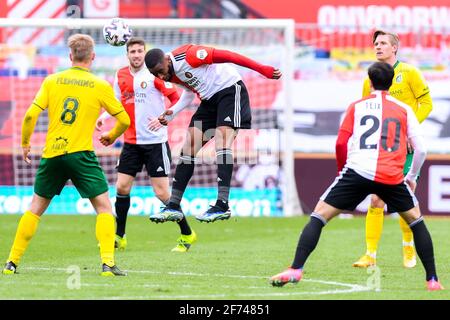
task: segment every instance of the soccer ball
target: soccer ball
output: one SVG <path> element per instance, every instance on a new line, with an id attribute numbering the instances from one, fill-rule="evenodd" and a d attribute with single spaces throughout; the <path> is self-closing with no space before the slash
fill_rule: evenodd
<path id="1" fill-rule="evenodd" d="M 113 18 L 104 25 L 103 30 L 103 34 L 105 41 L 109 44 L 113 46 L 121 46 L 125 45 L 132 35 L 132 31 L 128 25 L 123 19 L 119 18 Z"/>

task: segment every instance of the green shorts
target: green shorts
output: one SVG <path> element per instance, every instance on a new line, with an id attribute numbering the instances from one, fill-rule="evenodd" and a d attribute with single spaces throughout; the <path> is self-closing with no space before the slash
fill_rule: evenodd
<path id="1" fill-rule="evenodd" d="M 80 194 L 84 198 L 93 198 L 107 191 L 108 187 L 105 176 L 93 151 L 82 151 L 50 158 L 42 158 L 37 171 L 34 186 L 34 192 L 38 195 L 45 198 L 50 199 L 54 196 L 60 194 L 66 183 L 70 179 Z"/>
<path id="2" fill-rule="evenodd" d="M 405 162 L 403 172 L 404 176 L 406 176 L 409 171 L 411 167 L 414 154 L 414 152 L 410 153 L 407 153 Z M 419 170 L 418 177 L 419 178 L 420 176 L 420 172 Z"/>

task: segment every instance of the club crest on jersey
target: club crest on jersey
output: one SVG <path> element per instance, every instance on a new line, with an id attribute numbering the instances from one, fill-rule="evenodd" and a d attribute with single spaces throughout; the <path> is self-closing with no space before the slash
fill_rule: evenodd
<path id="1" fill-rule="evenodd" d="M 402 81 L 402 74 L 399 74 L 396 78 L 396 80 L 395 78 L 396 83 L 401 83 Z"/>
<path id="2" fill-rule="evenodd" d="M 197 50 L 196 55 L 197 58 L 203 60 L 207 57 L 208 54 L 206 50 L 204 49 L 199 49 L 201 50 Z"/>
<path id="3" fill-rule="evenodd" d="M 145 89 L 147 87 L 147 83 L 144 81 L 142 81 L 140 85 L 142 89 Z"/>
<path id="4" fill-rule="evenodd" d="M 190 78 L 189 79 L 193 77 L 192 73 L 188 72 L 185 72 L 185 74 L 186 78 Z"/>

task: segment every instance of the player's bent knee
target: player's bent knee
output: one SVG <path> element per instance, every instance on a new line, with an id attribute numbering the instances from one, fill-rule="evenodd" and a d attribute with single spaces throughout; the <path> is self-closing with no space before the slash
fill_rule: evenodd
<path id="1" fill-rule="evenodd" d="M 421 214 L 420 210 L 418 206 L 415 207 L 405 212 L 401 212 L 399 213 L 401 217 L 405 220 L 405 222 L 409 225 L 422 217 Z"/>
<path id="2" fill-rule="evenodd" d="M 384 208 L 385 204 L 383 200 L 377 196 L 375 196 L 375 195 L 371 197 L 371 207 L 374 208 Z"/>
<path id="3" fill-rule="evenodd" d="M 315 215 L 320 215 L 324 220 L 329 221 L 343 211 L 339 209 L 332 206 L 328 204 L 322 200 L 319 200 L 314 210 Z"/>
<path id="4" fill-rule="evenodd" d="M 36 194 L 34 194 L 31 202 L 29 210 L 34 214 L 38 216 L 42 216 L 45 211 L 48 207 L 49 206 L 52 199 L 48 199 L 40 196 Z"/>
<path id="5" fill-rule="evenodd" d="M 109 196 L 108 191 L 104 193 L 99 195 L 93 198 L 90 198 L 91 203 L 95 210 L 97 214 L 107 212 L 112 212 L 112 208 L 111 204 L 109 200 Z"/>
<path id="6" fill-rule="evenodd" d="M 219 148 L 229 148 L 232 146 L 233 142 L 237 135 L 237 134 L 236 130 L 231 127 L 221 126 L 222 127 L 217 127 L 215 133 L 216 149 Z"/>
<path id="7" fill-rule="evenodd" d="M 94 207 L 94 208 L 97 214 L 104 213 L 111 213 L 112 215 L 112 209 L 111 205 L 103 204 L 105 205 L 101 205 Z"/>
<path id="8" fill-rule="evenodd" d="M 131 191 L 131 186 L 121 185 L 116 184 L 116 189 L 118 194 L 123 195 L 129 195 Z"/>
<path id="9" fill-rule="evenodd" d="M 125 182 L 121 182 L 120 179 L 116 182 L 116 187 L 117 193 L 122 195 L 126 195 L 130 194 L 132 186 L 132 183 Z"/>

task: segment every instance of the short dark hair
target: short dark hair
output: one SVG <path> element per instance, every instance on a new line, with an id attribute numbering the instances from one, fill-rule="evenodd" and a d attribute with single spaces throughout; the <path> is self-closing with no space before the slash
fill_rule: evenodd
<path id="1" fill-rule="evenodd" d="M 127 53 L 129 48 L 129 47 L 133 45 L 138 44 L 144 46 L 144 50 L 145 48 L 145 40 L 143 38 L 139 37 L 132 37 L 127 41 L 126 45 Z"/>
<path id="2" fill-rule="evenodd" d="M 384 62 L 376 62 L 369 67 L 368 72 L 369 79 L 371 80 L 373 88 L 376 90 L 388 90 L 392 84 L 392 82 L 394 75 L 394 71 L 393 67 L 389 64 Z"/>
<path id="3" fill-rule="evenodd" d="M 155 48 L 148 51 L 145 56 L 145 63 L 147 68 L 149 69 L 153 68 L 158 64 L 163 62 L 165 54 L 164 53 L 161 49 L 157 48 Z"/>

